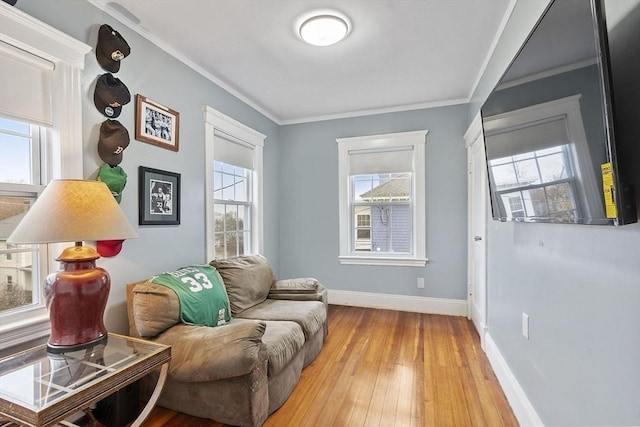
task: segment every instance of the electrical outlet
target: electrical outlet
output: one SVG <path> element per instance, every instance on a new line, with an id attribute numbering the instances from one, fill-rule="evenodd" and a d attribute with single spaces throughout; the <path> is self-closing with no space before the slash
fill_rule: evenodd
<path id="1" fill-rule="evenodd" d="M 417 279 L 417 288 L 422 289 L 426 286 L 425 285 L 424 278 L 420 278 L 422 277 L 418 278 Z"/>
<path id="2" fill-rule="evenodd" d="M 522 316 L 522 333 L 524 337 L 528 340 L 529 338 L 529 316 L 525 313 L 523 311 Z"/>

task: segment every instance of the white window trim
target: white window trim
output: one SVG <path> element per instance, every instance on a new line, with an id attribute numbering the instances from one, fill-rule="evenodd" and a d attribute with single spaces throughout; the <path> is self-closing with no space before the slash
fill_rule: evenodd
<path id="1" fill-rule="evenodd" d="M 84 67 L 84 57 L 92 48 L 10 5 L 0 1 L 0 41 L 38 56 L 54 64 L 52 80 L 52 95 L 53 127 L 51 131 L 50 150 L 49 178 L 72 178 L 83 179 L 82 103 L 82 75 Z M 6 348 L 43 337 L 49 333 L 50 323 L 46 307 L 42 304 L 38 309 L 25 311 L 20 315 L 13 315 L 0 321 L 0 349 Z M 48 267 L 41 270 L 41 279 L 58 268 L 53 256 L 61 251 L 63 245 L 49 245 L 45 262 L 40 263 Z"/>
<path id="2" fill-rule="evenodd" d="M 335 139 L 338 143 L 339 159 L 339 239 L 340 249 L 339 260 L 342 265 L 375 265 L 424 267 L 427 262 L 426 252 L 425 175 L 426 159 L 425 155 L 426 137 L 428 130 Z M 413 149 L 413 172 L 412 187 L 414 199 L 412 203 L 413 209 L 412 216 L 413 240 L 412 254 L 391 255 L 387 253 L 380 255 L 373 253 L 352 252 L 350 246 L 350 211 L 351 189 L 349 182 L 350 160 L 349 150 L 379 149 L 383 150 L 406 147 L 411 145 Z"/>
<path id="3" fill-rule="evenodd" d="M 252 213 L 251 234 L 252 238 L 251 245 L 252 253 L 261 254 L 263 249 L 263 149 L 266 136 L 236 120 L 208 106 L 205 106 L 205 169 L 206 173 L 205 192 L 206 214 L 206 250 L 207 260 L 215 260 L 215 242 L 214 235 L 215 223 L 213 215 L 214 200 L 213 195 L 214 185 L 213 181 L 214 143 L 214 136 L 216 132 L 221 132 L 227 136 L 238 140 L 253 147 L 253 161 L 252 198 L 253 202 Z"/>

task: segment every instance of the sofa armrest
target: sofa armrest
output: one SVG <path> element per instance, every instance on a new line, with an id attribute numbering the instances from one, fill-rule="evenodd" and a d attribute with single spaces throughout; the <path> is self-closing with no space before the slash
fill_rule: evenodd
<path id="1" fill-rule="evenodd" d="M 269 298 L 276 299 L 299 299 L 297 297 L 302 297 L 298 300 L 319 300 L 318 296 L 319 296 L 326 292 L 326 288 L 313 278 L 295 278 L 297 279 L 276 280 L 272 285 L 269 292 Z M 303 295 L 310 295 L 306 299 Z"/>
<path id="2" fill-rule="evenodd" d="M 229 324 L 216 327 L 197 326 L 181 324 L 173 326 L 151 340 L 152 341 L 172 346 L 172 358 L 169 370 L 169 374 L 173 379 L 184 382 L 202 382 L 242 376 L 252 371 L 257 365 L 266 361 L 266 345 L 261 341 L 266 328 L 265 322 L 243 319 L 233 319 Z"/>
<path id="3" fill-rule="evenodd" d="M 328 291 L 326 287 L 321 284 L 314 278 L 299 278 L 295 279 L 278 280 L 274 282 L 269 292 L 268 299 L 279 300 L 306 301 L 322 301 L 325 307 L 328 312 Z M 328 333 L 328 323 L 325 322 L 325 337 Z"/>

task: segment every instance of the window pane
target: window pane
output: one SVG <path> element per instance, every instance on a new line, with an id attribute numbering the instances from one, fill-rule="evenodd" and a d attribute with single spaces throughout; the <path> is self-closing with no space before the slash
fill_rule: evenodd
<path id="1" fill-rule="evenodd" d="M 32 184 L 31 141 L 29 137 L 23 137 L 4 133 L 0 133 L 0 182 L 26 184 Z"/>
<path id="2" fill-rule="evenodd" d="M 225 232 L 232 232 L 237 230 L 237 206 L 231 205 L 226 205 L 225 224 Z"/>
<path id="3" fill-rule="evenodd" d="M 353 176 L 353 189 L 354 187 L 353 196 L 355 201 L 358 202 L 367 201 L 371 201 L 371 191 L 373 188 L 373 182 L 370 176 Z"/>
<path id="4" fill-rule="evenodd" d="M 354 206 L 354 214 L 355 220 L 353 250 L 356 251 L 371 251 L 371 218 L 372 206 Z"/>
<path id="5" fill-rule="evenodd" d="M 0 312 L 29 305 L 39 303 L 37 271 L 33 267 L 33 262 L 37 257 L 37 251 L 29 246 L 19 245 L 7 245 L 6 240 L 30 207 L 32 199 L 28 197 L 10 196 L 0 196 L 0 223 L 4 225 L 0 229 Z"/>
<path id="6" fill-rule="evenodd" d="M 14 133 L 18 133 L 27 136 L 30 134 L 30 126 L 28 123 L 20 122 L 13 120 L 4 118 L 0 118 L 0 130 L 7 131 Z"/>
<path id="7" fill-rule="evenodd" d="M 214 221 L 215 225 L 214 230 L 216 233 L 225 231 L 224 226 L 225 209 L 225 205 L 221 204 L 214 204 Z"/>
<path id="8" fill-rule="evenodd" d="M 245 233 L 238 233 L 238 255 L 244 255 L 245 253 Z"/>
<path id="9" fill-rule="evenodd" d="M 218 258 L 226 258 L 225 249 L 224 238 L 224 234 L 216 234 L 215 237 L 215 257 Z"/>
<path id="10" fill-rule="evenodd" d="M 246 207 L 242 206 L 238 206 L 237 215 L 237 230 L 242 231 L 249 229 L 247 221 L 248 217 L 248 210 Z"/>
<path id="11" fill-rule="evenodd" d="M 377 206 L 372 208 L 371 223 L 371 234 L 372 250 L 378 252 L 392 252 L 411 253 L 412 236 L 411 211 L 409 205 L 393 205 L 391 206 Z"/>
<path id="12" fill-rule="evenodd" d="M 498 191 L 516 187 L 518 186 L 518 182 L 515 171 L 513 163 L 509 163 L 500 165 L 493 165 L 493 161 L 490 162 L 491 167 L 491 171 L 494 182 Z"/>
<path id="13" fill-rule="evenodd" d="M 246 184 L 245 178 L 240 176 L 236 176 L 235 191 L 234 201 L 248 201 L 247 197 Z"/>
<path id="14" fill-rule="evenodd" d="M 222 179 L 222 195 L 221 200 L 234 200 L 234 176 L 232 175 L 223 174 Z"/>
<path id="15" fill-rule="evenodd" d="M 569 175 L 569 171 L 567 166 L 565 163 L 565 156 L 561 153 L 557 153 L 539 158 L 539 166 L 542 177 L 542 182 L 551 182 L 566 179 Z"/>
<path id="16" fill-rule="evenodd" d="M 222 199 L 222 173 L 220 172 L 214 172 L 214 198 L 217 199 Z"/>
<path id="17" fill-rule="evenodd" d="M 222 171 L 227 174 L 234 174 L 234 166 L 229 164 L 220 162 L 222 166 Z"/>
<path id="18" fill-rule="evenodd" d="M 549 207 L 549 211 L 551 214 L 555 214 L 572 211 L 576 211 L 577 207 L 572 189 L 569 183 L 559 183 L 561 184 L 550 185 L 545 187 L 545 191 Z"/>
<path id="19" fill-rule="evenodd" d="M 537 184 L 541 182 L 536 160 L 534 159 L 529 159 L 531 160 L 517 161 L 515 165 L 517 180 L 520 185 L 532 185 Z"/>

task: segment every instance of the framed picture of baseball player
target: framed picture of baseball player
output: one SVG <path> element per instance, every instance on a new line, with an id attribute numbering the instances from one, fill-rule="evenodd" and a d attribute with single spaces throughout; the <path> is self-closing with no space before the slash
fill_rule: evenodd
<path id="1" fill-rule="evenodd" d="M 139 225 L 180 225 L 180 174 L 141 166 L 139 168 Z"/>
<path id="2" fill-rule="evenodd" d="M 177 152 L 179 148 L 179 113 L 156 102 L 150 100 L 144 96 L 137 94 L 136 97 L 135 122 L 135 139 Z"/>

